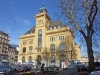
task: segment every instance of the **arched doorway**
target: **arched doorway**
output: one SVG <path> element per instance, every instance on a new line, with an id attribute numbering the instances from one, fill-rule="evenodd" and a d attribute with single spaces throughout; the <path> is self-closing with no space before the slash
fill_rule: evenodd
<path id="1" fill-rule="evenodd" d="M 25 63 L 25 57 L 23 55 L 22 59 L 22 63 Z"/>
<path id="2" fill-rule="evenodd" d="M 60 56 L 60 68 L 64 69 L 65 68 L 67 67 L 66 55 L 62 54 Z"/>
<path id="3" fill-rule="evenodd" d="M 51 59 L 50 57 L 51 63 L 53 65 L 55 65 L 55 56 L 53 55 L 51 55 Z"/>
<path id="4" fill-rule="evenodd" d="M 37 65 L 41 65 L 41 56 L 39 54 L 36 60 L 37 60 Z"/>

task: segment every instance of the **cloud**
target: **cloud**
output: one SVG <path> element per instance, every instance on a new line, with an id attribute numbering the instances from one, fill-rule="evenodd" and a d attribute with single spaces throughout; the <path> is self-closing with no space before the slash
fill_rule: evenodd
<path id="1" fill-rule="evenodd" d="M 22 19 L 16 18 L 16 20 L 21 22 L 22 24 L 26 26 L 30 26 L 30 23 L 28 19 Z"/>
<path id="2" fill-rule="evenodd" d="M 29 21 L 25 19 L 26 20 L 23 20 L 24 25 L 29 26 L 30 25 Z"/>

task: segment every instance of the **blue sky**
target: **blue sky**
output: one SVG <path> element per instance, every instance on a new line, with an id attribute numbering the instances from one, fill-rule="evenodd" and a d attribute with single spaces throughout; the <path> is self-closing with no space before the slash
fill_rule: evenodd
<path id="1" fill-rule="evenodd" d="M 55 11 L 50 7 L 52 6 L 52 2 L 49 0 L 0 0 L 0 30 L 1 30 L 9 34 L 10 40 L 10 44 L 20 45 L 19 44 L 19 37 L 22 35 L 32 27 L 35 25 L 35 20 L 34 16 L 38 13 L 38 11 L 42 6 L 43 5 L 45 6 L 48 11 L 48 13 L 52 20 L 54 20 L 54 15 L 53 11 Z M 78 45 L 80 44 L 79 42 L 81 41 L 77 40 L 79 39 L 75 40 Z"/>
<path id="2" fill-rule="evenodd" d="M 36 13 L 37 14 L 39 9 L 41 8 L 43 4 L 44 4 L 44 5 L 48 11 L 48 13 L 51 17 L 52 15 L 52 11 L 51 13 L 52 9 L 50 7 L 51 3 L 50 0 L 0 0 L 0 30 L 1 30 L 9 34 L 10 38 L 10 44 L 17 44 L 18 46 L 19 42 L 19 39 L 20 35 L 24 34 L 25 32 L 35 25 L 35 21 L 34 17 Z"/>

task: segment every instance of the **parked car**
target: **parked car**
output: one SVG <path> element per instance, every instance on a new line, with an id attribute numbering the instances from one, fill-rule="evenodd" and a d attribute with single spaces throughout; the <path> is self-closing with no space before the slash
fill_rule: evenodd
<path id="1" fill-rule="evenodd" d="M 6 75 L 10 74 L 10 66 L 5 65 L 7 66 L 2 65 L 1 67 L 0 65 L 0 73 L 2 74 L 6 74 Z"/>
<path id="2" fill-rule="evenodd" d="M 100 71 L 94 71 L 89 74 L 91 75 L 100 75 Z"/>
<path id="3" fill-rule="evenodd" d="M 83 71 L 87 71 L 87 67 L 83 64 L 79 65 L 77 67 L 78 72 Z"/>
<path id="4" fill-rule="evenodd" d="M 94 71 L 95 70 L 96 71 L 100 71 L 100 65 L 99 67 L 95 67 Z"/>
<path id="5" fill-rule="evenodd" d="M 99 67 L 100 66 L 100 62 L 94 62 L 94 65 L 95 67 Z"/>
<path id="6" fill-rule="evenodd" d="M 31 69 L 34 70 L 32 69 L 37 70 L 38 68 L 38 66 L 36 65 L 31 65 Z"/>
<path id="7" fill-rule="evenodd" d="M 31 69 L 31 68 L 27 66 L 18 66 L 16 70 L 16 71 L 20 72 L 24 72 L 32 70 Z"/>
<path id="8" fill-rule="evenodd" d="M 22 66 L 18 66 L 17 68 L 16 66 L 16 71 L 19 72 L 25 71 L 24 70 Z"/>
<path id="9" fill-rule="evenodd" d="M 49 65 L 51 66 L 45 67 L 45 70 L 59 70 L 59 67 L 58 67 L 54 65 Z"/>

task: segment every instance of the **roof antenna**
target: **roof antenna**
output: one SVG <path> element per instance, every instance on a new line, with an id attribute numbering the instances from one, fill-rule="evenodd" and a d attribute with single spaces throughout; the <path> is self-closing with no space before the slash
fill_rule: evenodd
<path id="1" fill-rule="evenodd" d="M 42 1 L 42 7 L 44 7 L 44 3 L 43 0 Z"/>

